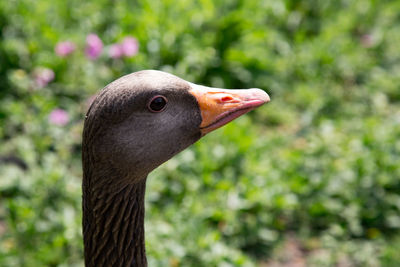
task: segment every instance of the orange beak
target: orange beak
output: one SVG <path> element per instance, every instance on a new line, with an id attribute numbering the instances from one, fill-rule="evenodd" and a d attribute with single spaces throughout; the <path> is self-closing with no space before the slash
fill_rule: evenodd
<path id="1" fill-rule="evenodd" d="M 199 105 L 201 112 L 202 120 L 200 127 L 202 135 L 204 135 L 228 123 L 238 117 L 270 101 L 270 98 L 267 93 L 260 89 L 253 88 L 249 89 L 232 90 L 208 87 L 189 83 L 192 88 L 188 91 L 195 96 Z"/>

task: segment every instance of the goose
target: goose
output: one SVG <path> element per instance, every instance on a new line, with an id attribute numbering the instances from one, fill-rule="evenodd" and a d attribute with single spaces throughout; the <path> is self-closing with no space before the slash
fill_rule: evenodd
<path id="1" fill-rule="evenodd" d="M 143 267 L 147 266 L 145 247 L 145 233 L 144 224 L 145 208 L 144 201 L 147 176 L 154 169 L 210 132 L 226 124 L 236 118 L 271 100 L 268 94 L 257 88 L 232 90 L 208 87 L 191 83 L 171 74 L 154 70 L 143 70 L 126 75 L 110 83 L 99 93 L 87 111 L 84 123 L 82 145 L 82 159 L 83 173 L 82 192 L 84 255 L 86 266 L 128 266 Z"/>

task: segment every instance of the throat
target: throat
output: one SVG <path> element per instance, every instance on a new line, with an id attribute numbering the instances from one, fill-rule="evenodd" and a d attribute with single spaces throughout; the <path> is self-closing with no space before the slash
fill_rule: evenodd
<path id="1" fill-rule="evenodd" d="M 144 216 L 145 212 L 144 201 L 146 182 L 146 178 L 134 184 L 128 184 L 117 187 L 107 187 L 104 185 L 100 188 L 91 187 L 86 183 L 84 177 L 83 190 L 83 229 L 85 256 L 85 262 L 86 266 L 126 266 L 143 267 L 147 266 L 145 251 Z"/>

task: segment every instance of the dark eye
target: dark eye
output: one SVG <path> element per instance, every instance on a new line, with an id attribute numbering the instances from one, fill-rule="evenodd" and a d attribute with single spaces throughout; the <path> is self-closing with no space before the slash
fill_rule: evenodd
<path id="1" fill-rule="evenodd" d="M 156 96 L 151 99 L 148 105 L 148 109 L 153 112 L 158 112 L 162 111 L 165 107 L 167 103 L 167 99 L 163 96 L 159 96 L 161 95 L 157 96 Z"/>

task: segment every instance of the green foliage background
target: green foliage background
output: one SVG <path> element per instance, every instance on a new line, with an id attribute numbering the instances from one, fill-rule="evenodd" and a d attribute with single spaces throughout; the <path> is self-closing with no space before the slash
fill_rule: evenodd
<path id="1" fill-rule="evenodd" d="M 90 1 L 9 0 L 0 2 L 0 155 L 17 155 L 29 165 L 27 172 L 8 164 L 0 165 L 0 266 L 79 266 L 83 264 L 81 236 L 81 177 L 80 148 L 82 124 L 87 105 L 87 99 L 118 76 L 142 69 L 157 69 L 170 72 L 190 81 L 211 86 L 231 88 L 261 87 L 271 95 L 271 103 L 209 135 L 150 175 L 147 190 L 146 238 L 149 266 L 264 266 L 284 263 L 286 244 L 294 239 L 301 249 L 301 259 L 308 266 L 400 266 L 400 1 L 377 0 L 268 0 L 262 1 L 240 0 Z M 113 60 L 104 52 L 98 60 L 88 60 L 84 54 L 85 37 L 90 33 L 97 33 L 106 46 L 119 41 L 130 34 L 140 41 L 139 53 L 135 57 Z M 44 88 L 32 90 L 33 72 L 38 67 L 47 67 L 55 71 L 55 80 Z M 48 115 L 55 108 L 64 108 L 72 119 L 64 128 L 48 123 Z M 67 58 L 58 57 L 53 50 L 58 41 L 73 40 L 78 46 L 77 51 Z"/>

